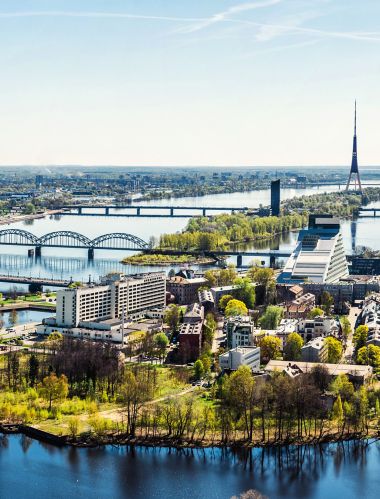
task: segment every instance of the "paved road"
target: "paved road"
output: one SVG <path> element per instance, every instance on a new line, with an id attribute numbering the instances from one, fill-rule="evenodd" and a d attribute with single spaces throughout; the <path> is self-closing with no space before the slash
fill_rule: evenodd
<path id="1" fill-rule="evenodd" d="M 354 332 L 357 318 L 359 316 L 361 309 L 358 308 L 360 307 L 352 306 L 349 313 L 348 318 L 350 322 L 351 326 L 352 333 L 349 336 L 347 340 L 346 347 L 344 354 L 344 358 L 350 363 L 353 359 L 354 347 L 352 339 L 353 333 Z"/>

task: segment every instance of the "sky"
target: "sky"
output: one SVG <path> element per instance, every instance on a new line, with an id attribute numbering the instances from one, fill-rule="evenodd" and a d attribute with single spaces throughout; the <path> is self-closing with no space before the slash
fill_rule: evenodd
<path id="1" fill-rule="evenodd" d="M 0 165 L 45 165 L 208 166 L 265 166 L 350 165 L 352 143 L 354 99 L 358 101 L 358 165 L 380 165 L 380 159 L 380 0 L 0 0 Z"/>

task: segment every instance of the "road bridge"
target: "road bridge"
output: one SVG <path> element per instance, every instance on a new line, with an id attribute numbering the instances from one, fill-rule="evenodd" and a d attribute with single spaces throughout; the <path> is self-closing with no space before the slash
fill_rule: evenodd
<path id="1" fill-rule="evenodd" d="M 218 212 L 220 213 L 225 212 L 233 213 L 234 212 L 248 212 L 256 214 L 260 211 L 256 208 L 241 207 L 211 207 L 203 206 L 199 207 L 195 206 L 177 206 L 167 205 L 163 206 L 157 205 L 124 205 L 85 204 L 81 205 L 74 205 L 64 206 L 60 208 L 62 215 L 89 216 L 135 217 L 178 217 L 187 218 L 195 216 L 206 216 Z M 124 210 L 124 212 L 119 211 Z"/>

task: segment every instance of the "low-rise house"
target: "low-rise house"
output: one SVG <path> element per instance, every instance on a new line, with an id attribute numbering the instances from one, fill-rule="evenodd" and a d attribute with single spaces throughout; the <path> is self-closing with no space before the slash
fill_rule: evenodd
<path id="1" fill-rule="evenodd" d="M 309 313 L 315 306 L 315 296 L 311 293 L 306 293 L 290 302 L 286 302 L 284 305 L 284 317 L 290 319 L 306 319 Z"/>
<path id="2" fill-rule="evenodd" d="M 369 381 L 372 377 L 373 373 L 373 369 L 371 366 L 342 364 L 331 364 L 327 363 L 325 364 L 309 362 L 293 361 L 271 360 L 266 366 L 264 370 L 268 373 L 278 372 L 282 372 L 292 377 L 295 377 L 301 374 L 308 373 L 316 366 L 321 365 L 326 368 L 328 375 L 332 378 L 342 374 L 347 375 L 350 380 L 351 381 L 356 384 L 363 384 Z"/>
<path id="3" fill-rule="evenodd" d="M 249 367 L 253 372 L 258 372 L 260 369 L 260 347 L 237 347 L 226 352 L 219 356 L 219 365 L 222 370 L 237 370 L 241 365 L 245 365 Z"/>
<path id="4" fill-rule="evenodd" d="M 340 326 L 336 319 L 332 317 L 317 317 L 313 319 L 303 319 L 298 322 L 297 331 L 306 342 L 318 337 L 333 336 L 338 336 L 340 331 Z"/>
<path id="5" fill-rule="evenodd" d="M 307 343 L 301 349 L 301 360 L 305 362 L 321 362 L 323 363 L 327 361 L 328 355 L 328 351 L 327 346 L 323 337 L 317 337 Z"/>

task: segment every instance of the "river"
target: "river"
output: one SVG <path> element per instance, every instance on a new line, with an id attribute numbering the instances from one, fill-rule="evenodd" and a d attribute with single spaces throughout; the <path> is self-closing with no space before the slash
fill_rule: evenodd
<path id="1" fill-rule="evenodd" d="M 75 280 L 83 281 L 94 280 L 110 271 L 123 271 L 127 273 L 137 273 L 152 270 L 168 270 L 168 267 L 155 267 L 124 265 L 120 264 L 121 259 L 133 252 L 95 250 L 95 260 L 87 260 L 87 250 L 59 248 L 42 248 L 42 255 L 41 259 L 27 258 L 27 247 L 14 247 L 0 246 L 0 273 L 4 274 L 63 278 L 71 277 Z M 27 230 L 38 236 L 57 230 L 73 230 L 91 238 L 110 232 L 127 232 L 140 237 L 146 241 L 152 236 L 159 238 L 160 234 L 180 231 L 186 226 L 188 218 L 165 217 L 161 218 L 137 217 L 83 217 L 66 216 L 54 216 L 14 223 L 0 228 L 18 228 Z M 259 190 L 250 192 L 212 195 L 200 197 L 190 197 L 144 202 L 147 205 L 206 206 L 256 207 L 269 204 L 270 190 Z M 353 245 L 365 245 L 379 250 L 379 240 L 380 218 L 361 218 L 354 222 L 346 221 L 342 222 L 342 230 L 347 253 L 351 253 Z M 275 249 L 292 250 L 297 239 L 296 232 L 267 241 L 249 244 L 247 249 L 259 248 L 265 250 L 269 248 Z M 338 190 L 338 186 L 325 186 L 320 188 L 296 189 L 282 189 L 282 199 L 322 192 Z M 253 258 L 244 257 L 243 264 L 248 265 Z M 9 290 L 9 285 L 0 285 L 0 291 Z"/>
<path id="2" fill-rule="evenodd" d="M 252 488 L 271 499 L 281 498 L 304 499 L 334 499 L 338 497 L 353 499 L 360 497 L 367 499 L 377 498 L 380 488 L 379 459 L 380 446 L 378 442 L 365 443 L 352 441 L 338 444 L 270 449 L 254 449 L 233 452 L 216 448 L 197 450 L 171 450 L 166 448 L 118 447 L 109 446 L 92 449 L 58 448 L 43 444 L 21 435 L 0 436 L 0 483 L 2 499 L 26 499 L 38 497 L 52 497 L 56 499 L 103 498 L 145 499 L 150 498 L 181 499 L 228 499 Z"/>

